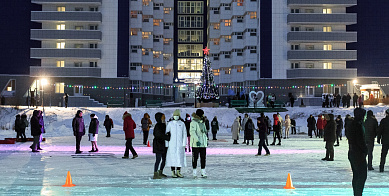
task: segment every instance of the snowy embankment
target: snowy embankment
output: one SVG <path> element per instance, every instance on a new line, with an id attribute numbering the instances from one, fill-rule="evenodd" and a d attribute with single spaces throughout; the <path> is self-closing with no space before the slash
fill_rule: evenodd
<path id="1" fill-rule="evenodd" d="M 98 117 L 100 121 L 100 130 L 104 130 L 103 123 L 105 115 L 109 115 L 114 121 L 114 128 L 112 131 L 113 134 L 118 133 L 122 133 L 122 129 L 123 123 L 122 116 L 125 111 L 129 112 L 137 124 L 136 132 L 140 132 L 140 123 L 141 119 L 146 111 L 151 117 L 154 124 L 155 122 L 154 115 L 158 112 L 163 112 L 169 119 L 172 115 L 175 109 L 179 109 L 181 112 L 181 117 L 184 118 L 186 113 L 191 114 L 197 109 L 193 108 L 96 108 L 76 108 L 46 107 L 44 121 L 45 121 L 46 131 L 45 137 L 71 136 L 72 134 L 71 122 L 77 110 L 83 110 L 85 122 L 88 127 L 90 120 L 89 115 L 94 112 Z M 348 114 L 353 115 L 353 108 L 332 108 L 310 107 L 287 107 L 288 111 L 280 113 L 284 119 L 285 114 L 289 114 L 291 118 L 296 120 L 296 123 L 302 133 L 307 131 L 306 120 L 311 113 L 316 119 L 319 114 L 327 113 L 331 113 L 335 115 L 341 115 L 343 119 Z M 18 114 L 27 114 L 29 120 L 34 109 L 25 107 L 16 108 L 12 107 L 0 107 L 0 139 L 7 137 L 14 137 L 14 133 L 13 129 L 15 117 Z M 242 116 L 245 114 L 239 114 L 234 108 L 202 108 L 210 121 L 215 117 L 216 115 L 221 126 L 220 129 L 220 133 L 230 133 L 230 128 L 234 120 L 238 116 Z M 379 121 L 384 117 L 385 111 L 389 107 L 384 105 L 379 105 L 377 106 L 366 106 L 366 110 L 372 110 Z M 255 119 L 261 114 L 251 113 L 250 117 Z M 26 131 L 27 136 L 31 135 L 28 128 Z M 273 113 L 266 113 L 271 119 Z"/>

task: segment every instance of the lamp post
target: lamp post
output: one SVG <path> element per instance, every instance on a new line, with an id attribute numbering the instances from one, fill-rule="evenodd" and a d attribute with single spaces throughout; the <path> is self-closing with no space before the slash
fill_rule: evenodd
<path id="1" fill-rule="evenodd" d="M 43 114 L 44 112 L 44 86 L 47 85 L 48 81 L 47 83 L 47 79 L 41 79 L 42 93 L 42 100 Z"/>

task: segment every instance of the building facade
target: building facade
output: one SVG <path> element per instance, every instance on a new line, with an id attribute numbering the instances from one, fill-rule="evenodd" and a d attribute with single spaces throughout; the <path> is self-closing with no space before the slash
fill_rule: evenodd
<path id="1" fill-rule="evenodd" d="M 41 61 L 40 66 L 30 66 L 30 76 L 33 80 L 24 96 L 29 97 L 33 93 L 37 96 L 50 96 L 52 105 L 61 105 L 63 101 L 63 94 L 68 93 L 75 103 L 79 99 L 95 100 L 104 104 L 120 104 L 124 106 L 134 106 L 136 102 L 142 105 L 149 99 L 156 99 L 179 102 L 194 102 L 194 91 L 200 77 L 203 64 L 203 48 L 208 46 L 216 83 L 219 87 L 222 104 L 227 102 L 227 97 L 260 90 L 279 93 L 279 97 L 286 97 L 289 92 L 305 97 L 319 97 L 323 93 L 345 93 L 349 91 L 350 83 L 357 75 L 357 70 L 347 68 L 346 63 L 357 59 L 357 50 L 347 50 L 346 45 L 357 41 L 357 32 L 348 32 L 346 27 L 357 22 L 356 13 L 347 13 L 346 8 L 357 5 L 357 0 L 275 0 L 271 1 L 249 0 L 180 0 L 174 1 L 156 0 L 31 0 L 32 4 L 37 5 L 31 12 L 31 21 L 38 24 L 38 28 L 32 28 L 30 34 L 31 40 L 39 41 L 42 45 L 30 48 L 30 57 Z M 42 78 L 47 78 L 50 83 L 46 86 L 41 84 Z"/>

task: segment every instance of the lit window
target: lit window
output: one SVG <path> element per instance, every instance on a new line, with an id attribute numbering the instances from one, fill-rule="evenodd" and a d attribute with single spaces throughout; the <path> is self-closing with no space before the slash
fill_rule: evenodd
<path id="1" fill-rule="evenodd" d="M 132 30 L 130 32 L 131 36 L 135 36 L 138 35 L 138 29 L 133 28 L 129 29 Z"/>
<path id="2" fill-rule="evenodd" d="M 210 41 L 213 42 L 214 45 L 219 45 L 220 43 L 220 39 L 216 38 L 211 38 Z"/>
<path id="3" fill-rule="evenodd" d="M 225 42 L 231 42 L 231 36 L 229 35 L 230 36 L 225 35 L 227 36 L 223 36 L 221 37 L 225 39 Z"/>
<path id="4" fill-rule="evenodd" d="M 84 27 L 82 26 L 75 26 L 75 30 L 83 30 Z"/>
<path id="5" fill-rule="evenodd" d="M 64 67 L 65 63 L 65 61 L 57 61 L 57 67 Z"/>
<path id="6" fill-rule="evenodd" d="M 166 45 L 170 45 L 170 43 L 172 39 L 168 38 L 164 38 L 163 40 L 163 44 Z"/>
<path id="7" fill-rule="evenodd" d="M 332 32 L 332 27 L 330 26 L 324 26 L 323 28 L 323 32 Z"/>
<path id="8" fill-rule="evenodd" d="M 323 8 L 323 14 L 332 14 L 332 9 L 330 8 Z"/>
<path id="9" fill-rule="evenodd" d="M 162 51 L 153 51 L 153 58 L 159 58 L 162 53 Z"/>
<path id="10" fill-rule="evenodd" d="M 323 50 L 332 50 L 332 45 L 328 44 L 324 45 L 323 46 Z"/>
<path id="11" fill-rule="evenodd" d="M 220 75 L 219 70 L 220 69 L 214 69 L 213 72 L 214 76 L 219 76 Z"/>
<path id="12" fill-rule="evenodd" d="M 131 11 L 130 13 L 130 17 L 133 18 L 137 18 L 137 16 L 138 12 L 136 11 Z"/>
<path id="13" fill-rule="evenodd" d="M 151 65 L 142 65 L 142 72 L 149 72 L 149 69 L 154 67 Z"/>
<path id="14" fill-rule="evenodd" d="M 58 42 L 57 45 L 57 49 L 64 49 L 65 47 L 65 42 Z"/>
<path id="15" fill-rule="evenodd" d="M 55 93 L 62 93 L 63 95 L 64 91 L 64 83 L 55 83 Z"/>
<path id="16" fill-rule="evenodd" d="M 231 26 L 231 20 L 223 20 L 224 24 L 224 26 Z"/>
<path id="17" fill-rule="evenodd" d="M 250 18 L 251 19 L 256 19 L 257 17 L 257 12 L 249 12 Z"/>
<path id="18" fill-rule="evenodd" d="M 57 6 L 57 11 L 60 12 L 65 12 L 65 7 L 63 6 L 59 6 L 58 8 Z"/>
<path id="19" fill-rule="evenodd" d="M 11 81 L 10 79 L 6 87 L 6 91 L 15 91 L 16 89 L 16 80 L 15 79 L 11 79 Z"/>
<path id="20" fill-rule="evenodd" d="M 165 7 L 164 10 L 164 14 L 169 14 L 172 9 L 171 7 Z"/>
<path id="21" fill-rule="evenodd" d="M 151 34 L 151 32 L 142 32 L 142 39 L 149 39 L 149 37 Z"/>
<path id="22" fill-rule="evenodd" d="M 217 29 L 216 30 L 220 29 L 220 24 L 218 23 L 213 23 L 212 27 L 213 25 L 213 29 Z"/>
<path id="23" fill-rule="evenodd" d="M 58 24 L 57 26 L 57 30 L 65 30 L 65 24 Z"/>
<path id="24" fill-rule="evenodd" d="M 244 0 L 234 0 L 237 2 L 237 6 L 243 6 L 243 4 Z"/>
<path id="25" fill-rule="evenodd" d="M 323 63 L 323 68 L 326 69 L 332 69 L 332 62 L 325 62 L 327 63 Z"/>
<path id="26" fill-rule="evenodd" d="M 159 74 L 162 69 L 163 71 L 163 67 L 153 67 L 153 74 Z"/>
<path id="27" fill-rule="evenodd" d="M 152 0 L 142 0 L 143 4 L 143 6 L 149 6 L 149 5 L 151 1 Z"/>
<path id="28" fill-rule="evenodd" d="M 154 19 L 153 21 L 153 25 L 156 26 L 160 26 L 160 23 L 163 21 L 160 19 Z"/>

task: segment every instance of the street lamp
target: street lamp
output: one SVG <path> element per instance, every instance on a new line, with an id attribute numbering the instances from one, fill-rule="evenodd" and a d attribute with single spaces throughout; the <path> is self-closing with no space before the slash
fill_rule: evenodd
<path id="1" fill-rule="evenodd" d="M 195 81 L 194 84 L 194 108 L 198 107 L 196 105 L 196 98 L 197 100 L 196 96 L 196 92 L 197 88 L 195 87 L 197 87 L 197 83 L 199 82 Z"/>
<path id="2" fill-rule="evenodd" d="M 42 91 L 42 100 L 43 114 L 44 112 L 44 86 L 48 84 L 48 83 L 47 79 L 41 79 Z"/>

